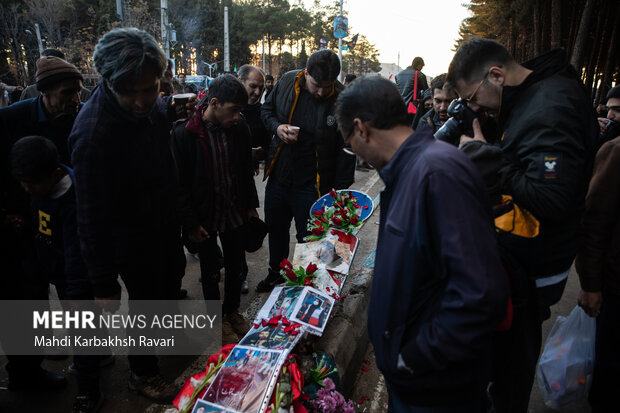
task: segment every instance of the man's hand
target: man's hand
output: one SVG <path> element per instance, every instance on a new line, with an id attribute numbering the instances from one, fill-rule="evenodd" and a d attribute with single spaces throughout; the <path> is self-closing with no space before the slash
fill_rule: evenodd
<path id="1" fill-rule="evenodd" d="M 299 130 L 292 130 L 288 128 L 292 126 L 289 124 L 280 124 L 277 129 L 277 135 L 284 143 L 289 144 L 293 144 L 297 142 Z"/>
<path id="2" fill-rule="evenodd" d="M 478 140 L 483 142 L 485 143 L 487 142 L 483 134 L 482 133 L 479 121 L 477 118 L 473 120 L 472 126 L 474 134 L 473 138 L 466 135 L 461 135 L 459 144 L 459 148 L 464 145 L 464 144 L 474 140 Z"/>
<path id="3" fill-rule="evenodd" d="M 600 117 L 598 118 L 597 118 L 599 126 L 600 132 L 601 133 L 605 133 L 608 127 L 609 121 L 609 119 Z"/>
<path id="4" fill-rule="evenodd" d="M 191 117 L 192 115 L 195 111 L 196 106 L 198 102 L 197 97 L 195 94 L 194 96 L 190 97 L 188 101 L 185 105 L 187 116 L 187 117 Z"/>
<path id="5" fill-rule="evenodd" d="M 121 292 L 119 291 L 118 293 L 112 296 L 108 297 L 95 297 L 94 300 L 96 304 L 102 308 L 102 309 L 111 313 L 115 312 L 120 308 Z"/>
<path id="6" fill-rule="evenodd" d="M 21 232 L 22 229 L 24 225 L 24 219 L 21 215 L 13 214 L 6 214 L 4 222 L 4 226 L 9 228 L 16 232 Z"/>
<path id="7" fill-rule="evenodd" d="M 578 305 L 591 317 L 598 317 L 600 314 L 600 309 L 602 301 L 602 294 L 600 291 L 596 292 L 588 292 L 581 289 L 578 299 Z"/>
<path id="8" fill-rule="evenodd" d="M 248 212 L 248 218 L 253 218 L 251 217 L 258 218 L 259 216 L 259 215 L 256 209 L 249 209 Z"/>
<path id="9" fill-rule="evenodd" d="M 197 226 L 199 227 L 194 228 L 188 233 L 188 237 L 192 242 L 197 243 L 201 243 L 205 241 L 206 239 L 210 238 L 210 236 L 206 230 L 201 226 Z"/>

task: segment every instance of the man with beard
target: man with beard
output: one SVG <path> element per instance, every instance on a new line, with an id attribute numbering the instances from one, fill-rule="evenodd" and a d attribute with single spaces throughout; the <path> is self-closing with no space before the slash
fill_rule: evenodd
<path id="1" fill-rule="evenodd" d="M 28 195 L 10 175 L 9 164 L 10 150 L 14 143 L 26 136 L 37 135 L 48 137 L 57 147 L 60 161 L 66 165 L 70 164 L 68 151 L 66 142 L 77 115 L 80 103 L 79 96 L 83 79 L 81 74 L 75 66 L 57 57 L 47 56 L 38 59 L 36 76 L 37 88 L 42 92 L 39 96 L 19 102 L 8 107 L 0 109 L 0 155 L 3 160 L 3 166 L 0 172 L 0 247 L 3 252 L 2 261 L 3 275 L 0 279 L 0 299 L 23 299 L 48 300 L 48 281 L 41 276 L 35 254 L 34 241 L 35 228 L 33 226 L 34 218 L 31 211 Z M 61 376 L 47 371 L 39 367 L 44 356 L 22 356 L 8 355 L 9 362 L 6 367 L 9 374 L 9 388 L 16 390 L 30 388 L 54 389 L 66 385 L 66 380 Z"/>
<path id="2" fill-rule="evenodd" d="M 268 75 L 265 75 L 265 90 L 261 98 L 261 103 L 264 103 L 269 95 L 272 91 L 274 87 L 275 83 L 274 77 L 270 74 L 266 74 Z"/>
<path id="3" fill-rule="evenodd" d="M 452 89 L 448 90 L 444 89 L 446 74 L 444 73 L 434 78 L 431 82 L 431 91 L 432 109 L 425 113 L 420 120 L 416 128 L 417 129 L 425 124 L 429 125 L 435 133 L 450 117 L 447 111 L 450 104 L 456 97 L 455 93 Z"/>
<path id="4" fill-rule="evenodd" d="M 542 340 L 542 322 L 550 317 L 550 306 L 560 300 L 580 242 L 579 224 L 585 204 L 585 195 L 592 165 L 594 140 L 598 132 L 591 105 L 578 75 L 569 63 L 563 50 L 556 49 L 523 63 L 517 63 L 504 46 L 490 39 L 474 39 L 460 45 L 451 63 L 446 80 L 478 115 L 492 115 L 497 119 L 502 138 L 494 145 L 487 140 L 476 118 L 473 122 L 474 137 L 460 136 L 461 150 L 469 154 L 494 153 L 497 157 L 496 168 L 487 169 L 488 176 L 500 182 L 501 194 L 510 195 L 515 204 L 531 213 L 540 222 L 541 255 L 528 254 L 528 259 L 509 269 L 515 285 L 522 282 L 527 285 L 514 314 L 511 328 L 498 349 L 494 377 L 490 392 L 497 412 L 526 412 Z M 508 256 L 523 253 L 520 248 L 513 247 Z"/>
<path id="5" fill-rule="evenodd" d="M 262 105 L 260 101 L 265 85 L 265 76 L 261 69 L 257 67 L 249 65 L 242 65 L 238 72 L 238 77 L 244 86 L 248 95 L 248 104 L 241 112 L 245 119 L 250 129 L 252 140 L 252 158 L 255 175 L 258 175 L 260 162 L 266 160 L 266 150 L 268 149 L 270 141 L 270 136 L 261 119 L 261 109 Z M 248 270 L 247 263 L 244 259 L 242 275 L 241 293 L 246 294 L 250 291 L 247 281 Z"/>
<path id="6" fill-rule="evenodd" d="M 279 81 L 262 108 L 262 121 L 273 136 L 266 163 L 264 180 L 268 178 L 265 193 L 265 217 L 269 230 L 269 274 L 256 287 L 257 292 L 269 292 L 281 279 L 278 269 L 281 261 L 289 256 L 289 233 L 291 221 L 295 219 L 297 241 L 302 243 L 308 234 L 307 225 L 310 207 L 319 197 L 333 189 L 345 189 L 354 182 L 355 157 L 343 152 L 343 140 L 338 130 L 333 110 L 334 102 L 344 86 L 337 80 L 340 70 L 340 62 L 337 55 L 330 50 L 320 50 L 310 56 L 305 69 L 287 72 Z"/>

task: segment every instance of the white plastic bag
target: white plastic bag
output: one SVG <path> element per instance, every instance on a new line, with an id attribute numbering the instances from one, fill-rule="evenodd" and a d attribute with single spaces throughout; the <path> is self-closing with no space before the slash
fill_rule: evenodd
<path id="1" fill-rule="evenodd" d="M 544 397 L 546 406 L 556 409 L 571 402 L 586 398 L 591 384 L 594 360 L 595 336 L 595 319 L 588 316 L 580 307 L 576 306 L 567 317 L 559 316 L 553 326 L 546 341 L 543 352 L 539 361 L 537 375 L 539 387 Z"/>

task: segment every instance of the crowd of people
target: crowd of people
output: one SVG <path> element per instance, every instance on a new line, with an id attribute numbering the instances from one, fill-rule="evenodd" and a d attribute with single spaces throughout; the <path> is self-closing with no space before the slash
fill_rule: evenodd
<path id="1" fill-rule="evenodd" d="M 47 300 L 51 283 L 61 299 L 95 300 L 103 309 L 115 311 L 122 294 L 119 275 L 130 300 L 175 300 L 188 294 L 180 288 L 186 265 L 184 248 L 199 255 L 203 299 L 222 303 L 222 342 L 237 343 L 251 328 L 240 312 L 241 294 L 248 293 L 246 252 L 250 238 L 268 233 L 269 262 L 256 292 L 269 292 L 280 282 L 279 265 L 289 255 L 290 225 L 295 220 L 297 242 L 305 241 L 310 205 L 332 189 L 347 189 L 354 181 L 355 167 L 376 168 L 384 183 L 373 284 L 368 312 L 369 332 L 378 364 L 387 382 L 390 412 L 526 412 L 542 341 L 542 322 L 550 317 L 550 307 L 561 299 L 574 258 L 583 289 L 578 302 L 597 322 L 596 357 L 590 403 L 594 413 L 607 407 L 618 383 L 617 328 L 620 306 L 618 230 L 617 152 L 620 145 L 620 87 L 611 88 L 598 121 L 577 74 L 559 48 L 520 65 L 500 43 L 482 38 L 466 42 L 458 49 L 446 73 L 427 81 L 420 56 L 396 76 L 395 83 L 375 75 L 337 80 L 342 67 L 336 53 L 320 49 L 309 57 L 305 68 L 286 72 L 278 81 L 255 66 L 243 65 L 236 75 L 224 74 L 212 80 L 202 97 L 183 72 L 175 80 L 171 64 L 153 37 L 139 29 L 125 28 L 108 31 L 97 43 L 92 60 L 101 80 L 92 93 L 83 86 L 83 75 L 56 50 L 46 50 L 37 62 L 36 84 L 23 89 L 21 101 L 0 109 L 2 260 L 0 299 Z M 129 388 L 157 402 L 169 402 L 179 389 L 159 373 L 157 357 L 129 355 Z M 67 379 L 41 367 L 43 356 L 8 355 L 9 389 L 62 388 Z M 75 356 L 78 386 L 73 412 L 95 412 L 101 407 L 100 367 L 109 356 Z M 262 166 L 266 182 L 265 199 L 259 201 L 255 180 Z M 223 298 L 219 286 L 221 267 L 225 273 Z M 0 84 L 2 91 L 18 88 Z M 258 218 L 262 204 L 265 223 Z"/>

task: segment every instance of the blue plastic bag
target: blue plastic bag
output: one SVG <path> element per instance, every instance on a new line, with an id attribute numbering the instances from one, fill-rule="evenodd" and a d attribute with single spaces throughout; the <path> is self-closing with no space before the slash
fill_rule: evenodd
<path id="1" fill-rule="evenodd" d="M 546 405 L 551 408 L 556 409 L 569 403 L 586 398 L 591 385 L 594 360 L 596 323 L 595 318 L 589 317 L 580 307 L 576 306 L 567 317 L 559 316 L 553 326 L 545 343 L 544 349 L 539 361 L 537 376 L 539 387 L 543 395 Z"/>

